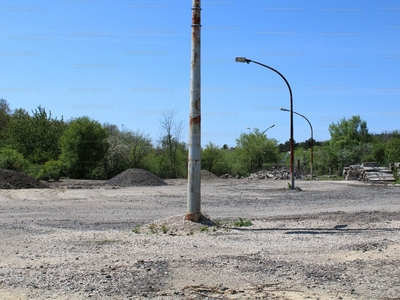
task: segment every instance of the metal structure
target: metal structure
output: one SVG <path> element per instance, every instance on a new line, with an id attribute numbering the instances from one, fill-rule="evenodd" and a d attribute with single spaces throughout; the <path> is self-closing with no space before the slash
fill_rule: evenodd
<path id="1" fill-rule="evenodd" d="M 275 126 L 275 124 L 273 124 L 270 126 L 261 133 L 262 134 L 263 134 L 271 128 Z M 246 125 L 246 129 L 251 130 L 251 127 L 247 126 Z"/>
<path id="2" fill-rule="evenodd" d="M 272 124 L 271 126 L 264 130 L 261 134 L 264 134 L 266 131 L 275 126 L 275 124 Z"/>
<path id="3" fill-rule="evenodd" d="M 309 120 L 303 115 L 299 113 L 293 111 L 293 113 L 298 115 L 304 118 L 308 123 L 310 127 L 311 131 L 311 139 L 310 156 L 310 167 L 311 179 L 313 179 L 313 147 L 314 143 L 313 134 L 313 128 Z M 280 110 L 288 112 L 290 112 L 290 110 L 283 108 L 280 109 Z"/>
<path id="4" fill-rule="evenodd" d="M 187 189 L 188 193 L 187 200 L 187 211 L 184 219 L 194 222 L 200 222 L 201 218 L 201 104 L 201 60 L 200 56 L 201 52 L 201 0 L 193 0 L 192 5 L 192 26 L 191 53 L 190 93 L 190 117 L 189 126 L 188 157 L 188 185 Z"/>
<path id="5" fill-rule="evenodd" d="M 293 121 L 293 99 L 291 87 L 286 79 L 280 72 L 273 68 L 264 64 L 248 59 L 244 57 L 236 57 L 235 61 L 249 64 L 251 62 L 260 65 L 269 69 L 273 71 L 279 75 L 285 82 L 289 90 L 290 96 L 290 165 L 291 185 L 291 189 L 295 189 L 294 170 L 294 131 L 293 126 L 294 128 Z"/>

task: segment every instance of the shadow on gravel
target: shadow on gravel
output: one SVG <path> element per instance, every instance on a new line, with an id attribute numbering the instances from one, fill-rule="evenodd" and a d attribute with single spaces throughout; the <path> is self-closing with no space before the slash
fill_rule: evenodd
<path id="1" fill-rule="evenodd" d="M 333 228 L 260 228 L 256 229 L 246 228 L 232 228 L 233 230 L 244 231 L 251 231 L 255 232 L 260 231 L 284 231 L 284 234 L 315 234 L 313 235 L 320 234 L 356 234 L 366 232 L 396 232 L 400 231 L 400 228 L 376 228 L 354 229 L 343 229 L 335 227 Z M 344 225 L 339 225 L 342 226 Z"/>

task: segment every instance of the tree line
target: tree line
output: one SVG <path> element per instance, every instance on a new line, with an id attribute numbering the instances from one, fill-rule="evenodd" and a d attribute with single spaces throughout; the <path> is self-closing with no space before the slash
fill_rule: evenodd
<path id="1" fill-rule="evenodd" d="M 159 121 L 161 134 L 159 140 L 154 141 L 146 134 L 140 131 L 121 130 L 114 124 L 102 124 L 85 116 L 75 118 L 68 120 L 53 118 L 51 112 L 40 106 L 30 112 L 20 108 L 12 111 L 7 101 L 1 98 L 0 103 L 0 168 L 24 172 L 35 178 L 109 179 L 130 168 L 142 168 L 161 178 L 187 178 L 188 145 L 180 139 L 184 127 L 181 122 L 176 122 L 174 118 L 177 112 L 172 110 L 162 115 Z M 343 119 L 329 125 L 331 140 L 322 142 L 308 140 L 300 143 L 294 143 L 296 168 L 301 172 L 306 173 L 310 171 L 310 148 L 313 144 L 314 154 L 314 174 L 321 175 L 335 170 L 340 171 L 344 166 L 369 161 L 376 161 L 380 166 L 400 161 L 400 133 L 396 131 L 372 135 L 368 132 L 367 123 L 358 116 L 347 119 Z M 279 145 L 277 140 L 269 138 L 255 128 L 252 132 L 241 134 L 236 140 L 236 144 L 231 147 L 227 145 L 220 146 L 209 142 L 202 150 L 202 168 L 218 175 L 227 174 L 245 176 L 262 169 L 289 165 L 289 141 Z"/>

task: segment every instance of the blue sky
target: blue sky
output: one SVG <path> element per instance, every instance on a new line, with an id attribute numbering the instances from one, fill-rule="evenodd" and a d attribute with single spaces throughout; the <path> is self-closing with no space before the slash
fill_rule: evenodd
<path id="1" fill-rule="evenodd" d="M 202 94 L 201 98 L 202 130 L 202 145 L 212 142 L 218 145 L 235 146 L 235 139 L 249 127 L 264 130 L 273 124 L 266 134 L 282 143 L 289 139 L 289 113 L 280 111 L 280 107 L 289 108 L 289 92 L 283 80 L 274 72 L 255 64 L 235 63 L 235 56 L 243 56 L 275 68 L 287 78 L 293 92 L 294 111 L 305 115 L 313 125 L 315 139 L 321 141 L 330 139 L 328 125 L 358 114 L 365 120 L 371 133 L 399 130 L 400 104 L 400 1 L 279 1 L 257 0 L 248 1 L 202 0 L 201 54 Z M 161 114 L 176 109 L 175 122 L 185 125 L 181 140 L 187 142 L 190 100 L 191 13 L 192 1 L 176 0 L 139 1 L 133 0 L 15 0 L 0 2 L 0 97 L 7 100 L 12 109 L 23 108 L 30 112 L 40 105 L 52 112 L 52 116 L 66 119 L 87 116 L 102 123 L 116 124 L 120 129 L 138 130 L 150 135 L 155 143 L 159 139 Z M 294 137 L 297 142 L 306 141 L 310 136 L 310 128 L 305 119 L 294 115 Z"/>

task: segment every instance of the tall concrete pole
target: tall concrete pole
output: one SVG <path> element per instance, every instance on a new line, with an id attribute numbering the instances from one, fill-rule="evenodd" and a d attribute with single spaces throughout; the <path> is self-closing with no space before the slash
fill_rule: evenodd
<path id="1" fill-rule="evenodd" d="M 200 222 L 201 218 L 201 104 L 201 57 L 200 37 L 201 29 L 201 0 L 193 0 L 192 11 L 191 63 L 190 86 L 190 120 L 189 124 L 188 159 L 188 185 L 187 208 L 185 219 L 194 222 Z"/>

